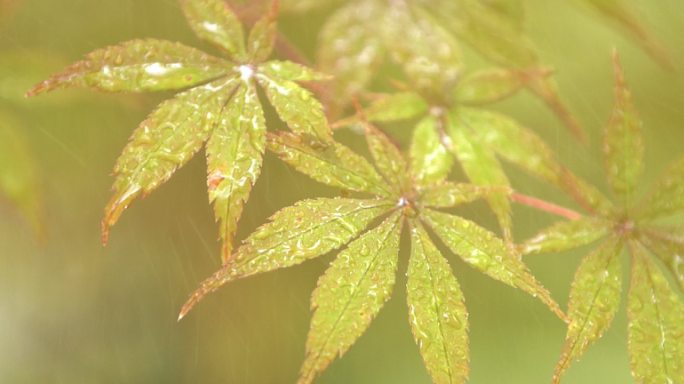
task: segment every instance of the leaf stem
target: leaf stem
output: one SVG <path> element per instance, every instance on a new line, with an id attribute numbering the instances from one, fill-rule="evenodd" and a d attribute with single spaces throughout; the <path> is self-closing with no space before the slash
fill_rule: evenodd
<path id="1" fill-rule="evenodd" d="M 576 211 L 553 204 L 546 201 L 529 196 L 514 192 L 510 195 L 512 201 L 523 204 L 567 218 L 571 220 L 576 220 L 582 217 L 582 215 Z"/>

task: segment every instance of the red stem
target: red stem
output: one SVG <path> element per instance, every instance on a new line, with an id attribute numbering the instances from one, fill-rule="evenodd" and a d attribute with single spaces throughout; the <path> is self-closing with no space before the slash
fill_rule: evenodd
<path id="1" fill-rule="evenodd" d="M 519 203 L 531 206 L 538 209 L 552 213 L 557 215 L 562 216 L 571 220 L 577 220 L 583 216 L 579 213 L 574 211 L 530 196 L 520 194 L 514 192 L 511 196 L 511 200 Z"/>

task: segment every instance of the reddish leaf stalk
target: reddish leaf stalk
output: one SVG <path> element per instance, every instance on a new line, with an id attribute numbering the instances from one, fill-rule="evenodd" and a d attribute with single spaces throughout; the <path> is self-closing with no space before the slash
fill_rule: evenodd
<path id="1" fill-rule="evenodd" d="M 579 213 L 574 211 L 530 196 L 520 194 L 515 192 L 511 194 L 511 200 L 515 202 L 531 206 L 540 210 L 546 211 L 557 215 L 562 216 L 571 220 L 577 220 L 583 216 Z"/>

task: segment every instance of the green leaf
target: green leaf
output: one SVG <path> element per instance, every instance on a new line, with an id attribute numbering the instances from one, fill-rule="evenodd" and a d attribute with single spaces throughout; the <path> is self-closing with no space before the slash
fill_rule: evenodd
<path id="1" fill-rule="evenodd" d="M 53 75 L 47 80 L 35 85 L 26 95 L 32 96 L 57 89 L 75 87 L 86 87 L 104 91 L 153 91 L 186 88 L 233 72 L 233 63 L 216 58 L 194 48 L 173 42 L 151 39 L 127 41 L 119 45 L 97 50 L 87 55 L 85 60 L 71 65 L 65 72 Z"/>
<path id="2" fill-rule="evenodd" d="M 397 64 L 401 65 L 410 83 L 419 93 L 437 98 L 443 101 L 460 78 L 463 68 L 462 57 L 459 44 L 454 37 L 441 27 L 425 12 L 417 7 L 411 7 L 404 2 L 392 4 L 392 11 L 388 13 L 385 26 L 382 32 L 386 44 L 392 52 L 392 58 Z"/>
<path id="3" fill-rule="evenodd" d="M 420 202 L 421 206 L 437 208 L 450 208 L 474 201 L 485 196 L 492 191 L 493 188 L 478 187 L 472 184 L 457 184 L 449 182 L 445 182 L 440 184 L 425 187 L 421 189 L 420 196 Z"/>
<path id="4" fill-rule="evenodd" d="M 606 20 L 613 23 L 621 29 L 623 33 L 634 40 L 639 44 L 655 59 L 659 61 L 661 65 L 672 68 L 673 60 L 671 53 L 647 28 L 640 15 L 640 11 L 634 7 L 630 1 L 626 0 L 574 0 L 574 2 L 584 6 L 598 14 Z"/>
<path id="5" fill-rule="evenodd" d="M 463 295 L 449 265 L 430 239 L 419 221 L 414 220 L 411 226 L 411 254 L 407 274 L 407 301 L 409 308 L 409 317 L 415 341 L 419 346 L 425 364 L 435 384 L 443 384 L 464 383 L 468 376 L 469 351 L 468 346 L 468 315 L 464 302 Z"/>
<path id="6" fill-rule="evenodd" d="M 224 264 L 232 254 L 233 239 L 244 204 L 248 199 L 250 191 L 260 172 L 265 144 L 266 127 L 262 109 L 253 82 L 243 82 L 225 108 L 217 118 L 217 123 L 206 146 L 208 169 L 209 199 L 214 202 L 215 218 L 221 221 L 220 235 L 223 240 L 222 259 Z"/>
<path id="7" fill-rule="evenodd" d="M 653 219 L 669 215 L 673 215 L 684 211 L 684 156 L 682 156 L 671 164 L 667 170 L 661 176 L 651 190 L 648 197 L 637 211 L 636 216 L 645 219 Z"/>
<path id="8" fill-rule="evenodd" d="M 114 171 L 117 177 L 113 188 L 116 192 L 107 205 L 102 223 L 103 244 L 107 243 L 110 227 L 116 222 L 123 211 L 140 195 L 146 196 L 170 178 L 173 173 L 187 162 L 201 147 L 203 143 L 209 136 L 238 82 L 237 77 L 229 77 L 180 93 L 173 99 L 163 102 L 135 131 L 130 141 L 117 161 Z"/>
<path id="9" fill-rule="evenodd" d="M 502 114 L 481 109 L 460 107 L 458 111 L 458 117 L 464 125 L 476 128 L 478 134 L 484 144 L 495 151 L 500 156 L 531 174 L 556 185 L 560 185 L 561 166 L 557 162 L 554 153 L 547 143 L 540 138 L 531 130 L 522 126 L 514 120 Z"/>
<path id="10" fill-rule="evenodd" d="M 611 201 L 595 187 L 584 180 L 578 177 L 563 167 L 562 170 L 561 188 L 571 197 L 589 212 L 604 217 L 610 217 L 614 215 L 617 210 Z"/>
<path id="11" fill-rule="evenodd" d="M 317 55 L 318 68 L 323 72 L 335 76 L 335 80 L 331 85 L 329 93 L 323 101 L 334 110 L 333 115 L 350 103 L 351 99 L 366 88 L 374 73 L 385 57 L 385 50 L 378 30 L 382 25 L 387 13 L 387 9 L 383 3 L 375 0 L 357 0 L 349 3 L 338 10 L 328 18 L 319 35 L 319 41 Z"/>
<path id="12" fill-rule="evenodd" d="M 521 250 L 523 254 L 538 254 L 562 252 L 592 243 L 610 234 L 613 230 L 614 224 L 605 220 L 589 217 L 583 217 L 576 220 L 559 222 L 541 231 L 534 237 L 524 242 L 521 246 Z"/>
<path id="13" fill-rule="evenodd" d="M 549 76 L 552 71 L 547 68 L 532 68 L 527 70 L 513 69 L 496 69 L 481 70 L 463 78 L 458 84 L 454 91 L 454 98 L 457 103 L 471 105 L 479 105 L 491 103 L 505 99 L 513 95 L 526 86 L 533 78 L 543 78 Z"/>
<path id="14" fill-rule="evenodd" d="M 569 108 L 561 97 L 557 88 L 556 82 L 551 77 L 532 79 L 528 84 L 529 89 L 531 90 L 546 103 L 549 108 L 553 111 L 575 137 L 581 142 L 586 143 L 587 139 L 586 133 L 578 121 L 576 116 Z"/>
<path id="15" fill-rule="evenodd" d="M 532 275 L 521 259 L 519 254 L 492 233 L 468 220 L 429 209 L 422 209 L 420 215 L 421 219 L 425 221 L 450 249 L 468 264 L 491 277 L 514 287 L 519 288 L 533 296 L 537 297 L 562 319 L 566 319 L 558 305 L 551 297 L 549 292 L 541 286 Z"/>
<path id="16" fill-rule="evenodd" d="M 411 167 L 414 181 L 417 185 L 426 186 L 439 183 L 445 180 L 450 171 L 453 164 L 453 158 L 442 143 L 442 139 L 443 131 L 438 130 L 438 126 L 443 123 L 432 116 L 427 116 L 419 122 L 414 131 L 410 151 Z"/>
<path id="17" fill-rule="evenodd" d="M 200 38 L 207 41 L 226 52 L 233 60 L 242 63 L 246 57 L 243 30 L 242 25 L 232 10 L 227 6 L 223 0 L 179 0 L 182 9 L 189 25 Z"/>
<path id="18" fill-rule="evenodd" d="M 623 248 L 619 238 L 613 237 L 594 251 L 585 257 L 577 271 L 572 285 L 568 307 L 568 316 L 570 320 L 566 335 L 566 340 L 552 378 L 552 383 L 560 383 L 561 379 L 573 361 L 579 359 L 590 345 L 598 340 L 609 327 L 619 306 L 621 287 L 622 274 L 620 261 Z"/>
<path id="19" fill-rule="evenodd" d="M 286 61 L 270 60 L 272 61 L 265 62 L 259 65 L 259 72 L 271 77 L 278 77 L 285 80 L 298 81 L 308 81 L 325 80 L 331 77 L 299 64 L 290 61 Z"/>
<path id="20" fill-rule="evenodd" d="M 396 202 L 385 200 L 367 200 L 339 198 L 335 199 L 318 199 L 301 201 L 291 207 L 287 207 L 277 212 L 270 218 L 271 222 L 264 224 L 248 237 L 224 267 L 202 283 L 201 287 L 193 293 L 184 306 L 179 317 L 182 318 L 192 307 L 209 293 L 218 289 L 231 281 L 265 272 L 298 264 L 340 247 L 358 235 L 372 220 L 395 207 Z"/>
<path id="21" fill-rule="evenodd" d="M 254 76 L 259 84 L 262 86 L 270 102 L 273 106 L 281 119 L 285 122 L 292 131 L 301 134 L 312 134 L 324 140 L 332 140 L 332 135 L 331 131 L 323 112 L 323 108 L 319 101 L 307 90 L 292 81 L 274 76 L 270 76 L 264 73 L 258 71 Z"/>
<path id="22" fill-rule="evenodd" d="M 379 122 L 383 122 L 403 120 L 414 118 L 425 114 L 428 110 L 429 106 L 423 97 L 413 92 L 397 92 L 397 93 L 377 95 L 369 107 L 364 109 L 362 114 L 358 114 L 345 118 L 334 123 L 334 127 L 342 127 L 360 123 L 364 118 L 368 121 Z"/>
<path id="23" fill-rule="evenodd" d="M 480 139 L 473 133 L 479 130 L 478 125 L 470 125 L 469 121 L 460 117 L 460 109 L 452 112 L 449 118 L 448 132 L 452 146 L 451 150 L 459 161 L 469 179 L 473 184 L 486 187 L 491 186 L 509 187 L 510 183 L 494 153 L 484 146 Z M 511 239 L 511 207 L 506 193 L 488 193 L 487 200 L 492 210 L 496 216 L 506 239 Z"/>
<path id="24" fill-rule="evenodd" d="M 322 373 L 335 358 L 344 355 L 347 351 L 365 331 L 386 301 L 390 298 L 395 279 L 399 241 L 403 219 L 400 212 L 396 212 L 378 227 L 366 233 L 351 243 L 348 248 L 341 252 L 325 273 L 319 280 L 317 288 L 312 294 L 311 307 L 314 312 L 311 322 L 311 329 L 307 338 L 306 350 L 307 356 L 300 371 L 299 384 L 307 384 L 312 382 L 318 374 Z"/>
<path id="25" fill-rule="evenodd" d="M 370 193 L 388 197 L 396 197 L 396 193 L 390 188 L 367 160 L 341 144 L 333 141 L 327 142 L 320 141 L 317 137 L 310 135 L 304 135 L 300 136 L 293 134 L 281 132 L 279 136 L 268 135 L 268 148 L 275 153 L 284 161 L 294 167 L 299 171 L 322 183 L 335 187 L 353 191 Z"/>
<path id="26" fill-rule="evenodd" d="M 374 126 L 366 122 L 363 124 L 366 135 L 366 138 L 377 168 L 387 181 L 390 187 L 395 191 L 397 195 L 402 195 L 410 190 L 412 182 L 405 159 L 395 144 L 384 133 Z"/>
<path id="27" fill-rule="evenodd" d="M 609 184 L 618 199 L 628 210 L 632 208 L 634 191 L 641 177 L 643 170 L 643 140 L 640 128 L 641 122 L 633 105 L 630 92 L 627 87 L 623 72 L 616 53 L 613 53 L 613 60 L 616 85 L 615 90 L 615 103 L 612 117 L 605 131 L 603 147 Z"/>
<path id="28" fill-rule="evenodd" d="M 665 278 L 640 244 L 633 241 L 630 245 L 633 266 L 627 310 L 629 319 L 628 328 L 628 345 L 631 358 L 632 374 L 639 383 L 684 383 L 684 354 L 680 353 L 684 350 L 684 307 L 670 287 Z"/>
<path id="29" fill-rule="evenodd" d="M 675 228 L 661 227 L 655 228 L 651 227 L 643 229 L 643 235 L 639 237 L 639 241 L 653 254 L 659 258 L 672 274 L 677 282 L 681 290 L 684 291 L 684 230 L 681 228 Z M 666 233 L 662 233 L 669 229 L 677 231 L 678 237 L 673 237 Z"/>
<path id="30" fill-rule="evenodd" d="M 18 209 L 31 226 L 37 238 L 41 240 L 45 238 L 46 232 L 42 203 L 42 199 L 39 187 L 37 166 L 28 143 L 22 132 L 23 127 L 18 120 L 0 108 L 0 197 L 5 197 Z"/>
<path id="31" fill-rule="evenodd" d="M 262 62 L 268 58 L 272 51 L 276 37 L 279 0 L 274 0 L 264 15 L 259 19 L 250 32 L 247 44 L 248 56 L 253 64 Z"/>

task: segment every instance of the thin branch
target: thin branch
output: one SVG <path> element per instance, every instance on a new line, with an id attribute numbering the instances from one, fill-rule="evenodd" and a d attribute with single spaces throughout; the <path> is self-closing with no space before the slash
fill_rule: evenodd
<path id="1" fill-rule="evenodd" d="M 529 196 L 520 194 L 515 192 L 511 194 L 511 200 L 515 202 L 531 206 L 540 210 L 546 211 L 566 218 L 572 220 L 576 220 L 582 217 L 583 215 L 573 210 L 567 208 L 561 207 L 552 203 Z"/>

